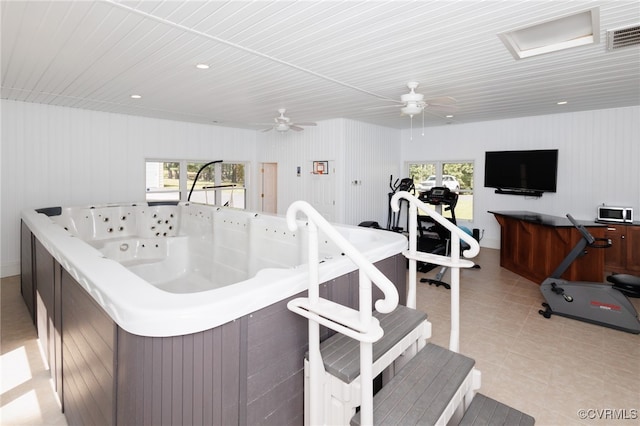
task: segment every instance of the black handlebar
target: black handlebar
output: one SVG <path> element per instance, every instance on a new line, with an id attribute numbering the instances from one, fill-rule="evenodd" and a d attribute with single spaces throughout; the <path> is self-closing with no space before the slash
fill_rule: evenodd
<path id="1" fill-rule="evenodd" d="M 394 183 L 393 179 L 393 175 L 390 176 L 389 186 L 392 193 L 393 194 L 399 191 L 407 191 L 409 192 L 414 190 L 413 178 L 402 178 L 404 179 L 397 178 Z"/>
<path id="2" fill-rule="evenodd" d="M 395 193 L 397 191 L 399 178 L 396 179 L 394 183 L 393 179 L 393 175 L 390 175 L 390 177 L 389 186 L 392 192 Z"/>
<path id="3" fill-rule="evenodd" d="M 578 230 L 582 234 L 583 238 L 587 241 L 588 246 L 595 248 L 607 248 L 611 247 L 612 243 L 610 239 L 602 238 L 597 238 L 593 237 L 585 227 L 577 222 L 570 214 L 565 215 L 569 220 Z M 600 244 L 595 242 L 603 242 Z"/>

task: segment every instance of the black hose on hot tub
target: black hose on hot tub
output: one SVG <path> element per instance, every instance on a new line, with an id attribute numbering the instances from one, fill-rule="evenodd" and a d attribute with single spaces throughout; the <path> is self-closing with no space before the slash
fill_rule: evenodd
<path id="1" fill-rule="evenodd" d="M 203 169 L 207 167 L 212 164 L 219 163 L 223 162 L 223 160 L 216 160 L 205 164 L 199 169 L 194 180 L 191 188 L 189 193 L 187 201 L 190 201 L 190 198 L 197 181 L 199 176 Z"/>

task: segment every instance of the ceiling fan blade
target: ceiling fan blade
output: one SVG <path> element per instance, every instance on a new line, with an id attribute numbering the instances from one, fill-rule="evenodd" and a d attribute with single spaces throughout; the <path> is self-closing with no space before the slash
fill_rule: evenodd
<path id="1" fill-rule="evenodd" d="M 317 123 L 313 122 L 299 122 L 297 123 L 292 123 L 292 125 L 299 126 L 317 126 Z"/>
<path id="2" fill-rule="evenodd" d="M 458 101 L 454 98 L 449 96 L 444 96 L 442 97 L 433 98 L 429 99 L 425 99 L 423 102 L 429 104 L 450 105 L 455 103 Z"/>
<path id="3" fill-rule="evenodd" d="M 402 104 L 397 104 L 395 105 L 388 105 L 380 106 L 365 108 L 364 110 L 366 111 L 383 109 L 394 108 L 404 107 L 406 105 Z"/>
<path id="4" fill-rule="evenodd" d="M 431 104 L 428 104 L 424 106 L 426 110 L 438 111 L 447 112 L 455 112 L 459 111 L 459 107 L 454 105 Z"/>
<path id="5" fill-rule="evenodd" d="M 296 131 L 302 131 L 305 130 L 301 127 L 296 126 L 298 125 L 293 124 L 289 126 L 289 129 Z"/>
<path id="6" fill-rule="evenodd" d="M 386 102 L 389 102 L 397 104 L 404 104 L 405 102 L 401 100 L 388 98 L 378 98 L 378 100 Z"/>
<path id="7" fill-rule="evenodd" d="M 273 130 L 273 127 L 270 127 L 265 129 L 259 130 L 262 132 L 267 132 Z"/>

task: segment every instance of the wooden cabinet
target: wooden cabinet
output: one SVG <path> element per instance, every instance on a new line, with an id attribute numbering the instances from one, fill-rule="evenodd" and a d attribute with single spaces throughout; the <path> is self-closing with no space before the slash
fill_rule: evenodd
<path id="1" fill-rule="evenodd" d="M 501 227 L 500 265 L 505 268 L 539 284 L 552 274 L 566 256 L 582 238 L 580 232 L 565 218 L 556 217 L 528 212 L 490 212 L 494 214 Z M 602 282 L 604 278 L 604 249 L 587 248 L 585 255 L 575 260 L 561 278 L 573 281 L 587 281 Z M 603 238 L 605 227 L 594 223 L 581 222 L 595 238 Z"/>
<path id="2" fill-rule="evenodd" d="M 640 225 L 624 224 L 608 224 L 605 230 L 605 238 L 611 239 L 612 245 L 609 249 L 605 250 L 605 269 L 607 272 L 632 274 L 636 275 L 640 274 Z"/>
<path id="3" fill-rule="evenodd" d="M 627 228 L 626 243 L 626 266 L 627 272 L 636 275 L 640 274 L 640 226 L 630 226 Z"/>

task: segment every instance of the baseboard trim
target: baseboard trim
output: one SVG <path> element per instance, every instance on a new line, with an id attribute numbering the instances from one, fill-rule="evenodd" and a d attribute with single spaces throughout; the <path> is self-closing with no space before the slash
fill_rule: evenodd
<path id="1" fill-rule="evenodd" d="M 19 261 L 15 261 L 13 262 L 9 262 L 3 263 L 0 267 L 0 277 L 3 278 L 11 276 L 19 275 L 20 273 L 20 263 Z"/>

